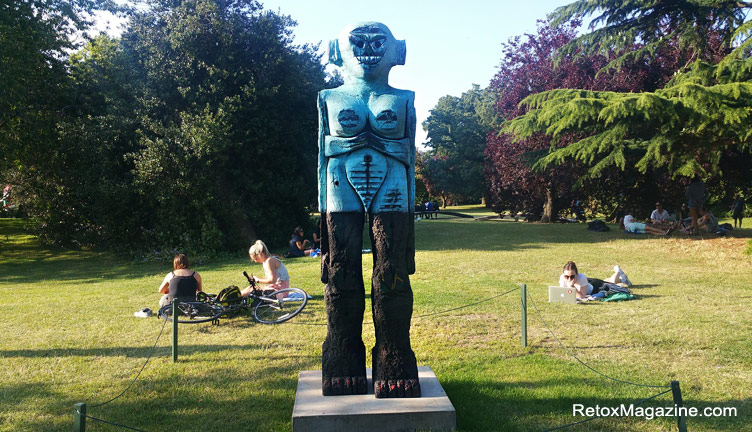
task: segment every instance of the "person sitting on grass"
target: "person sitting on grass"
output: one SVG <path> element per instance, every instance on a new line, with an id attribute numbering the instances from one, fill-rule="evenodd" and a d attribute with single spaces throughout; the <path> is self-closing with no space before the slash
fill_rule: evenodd
<path id="1" fill-rule="evenodd" d="M 689 211 L 688 207 L 686 203 L 682 203 L 680 208 L 676 214 L 676 221 L 674 224 L 674 228 L 680 230 L 681 232 L 688 233 L 691 226 L 691 217 L 689 217 Z"/>
<path id="2" fill-rule="evenodd" d="M 713 213 L 707 210 L 704 206 L 701 210 L 701 217 L 697 220 L 698 229 L 714 234 L 719 233 L 720 229 L 719 225 L 718 220 Z"/>
<path id="3" fill-rule="evenodd" d="M 288 256 L 292 258 L 307 256 L 310 256 L 312 250 L 310 241 L 303 237 L 304 233 L 303 229 L 299 226 L 294 229 L 293 234 L 289 243 L 289 251 Z"/>
<path id="4" fill-rule="evenodd" d="M 312 247 L 315 248 L 320 248 L 321 243 L 320 224 L 321 223 L 318 223 L 314 226 L 312 234 Z"/>
<path id="5" fill-rule="evenodd" d="M 651 214 L 650 219 L 653 224 L 668 224 L 669 214 L 667 210 L 665 210 L 660 202 L 656 202 L 655 206 L 656 206 L 655 210 Z"/>
<path id="6" fill-rule="evenodd" d="M 202 291 L 202 280 L 200 274 L 189 269 L 189 262 L 187 257 L 183 254 L 179 254 L 174 257 L 173 264 L 174 270 L 166 275 L 158 290 L 163 296 L 159 302 L 160 307 L 170 304 L 175 296 L 184 301 L 195 301 L 196 297 L 196 293 Z"/>
<path id="7" fill-rule="evenodd" d="M 264 290 L 273 289 L 275 291 L 290 287 L 289 283 L 290 279 L 289 274 L 284 264 L 277 257 L 270 254 L 266 245 L 261 240 L 257 240 L 249 249 L 249 254 L 251 261 L 261 264 L 265 274 L 263 278 L 253 276 L 254 281 L 261 284 L 266 284 Z M 253 289 L 250 285 L 240 292 L 245 298 L 249 295 Z"/>
<path id="8" fill-rule="evenodd" d="M 628 212 L 621 221 L 620 227 L 631 233 L 640 234 L 648 233 L 656 235 L 664 236 L 670 233 L 673 229 L 673 227 L 661 227 L 651 224 L 637 222 L 635 218 Z"/>
<path id="9" fill-rule="evenodd" d="M 618 265 L 614 266 L 614 273 L 608 278 L 604 280 L 589 278 L 583 273 L 579 273 L 576 265 L 573 261 L 569 261 L 563 268 L 562 273 L 559 279 L 559 286 L 563 287 L 576 289 L 576 298 L 583 299 L 599 292 L 605 283 L 616 284 L 624 284 L 628 286 L 632 286 L 631 282 L 626 275 Z"/>

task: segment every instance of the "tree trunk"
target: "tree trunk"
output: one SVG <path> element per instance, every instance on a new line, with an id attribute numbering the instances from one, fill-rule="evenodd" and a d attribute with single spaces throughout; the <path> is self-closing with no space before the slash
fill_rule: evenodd
<path id="1" fill-rule="evenodd" d="M 555 216 L 554 195 L 553 191 L 551 186 L 546 186 L 546 202 L 543 211 L 543 215 L 540 222 L 545 223 L 551 223 L 556 220 Z"/>

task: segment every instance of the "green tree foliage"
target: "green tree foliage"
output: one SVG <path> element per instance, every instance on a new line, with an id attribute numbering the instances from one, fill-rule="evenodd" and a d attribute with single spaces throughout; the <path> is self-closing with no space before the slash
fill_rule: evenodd
<path id="1" fill-rule="evenodd" d="M 291 40 L 292 19 L 263 10 L 256 1 L 197 0 L 159 1 L 142 2 L 140 9 L 132 10 L 127 30 L 117 41 L 101 35 L 70 58 L 68 72 L 61 80 L 67 83 L 69 104 L 54 121 L 54 147 L 59 149 L 56 163 L 45 169 L 47 181 L 27 185 L 25 198 L 40 224 L 40 233 L 48 242 L 111 246 L 140 250 L 174 248 L 192 254 L 244 248 L 256 237 L 277 245 L 286 240 L 292 227 L 308 220 L 307 207 L 316 200 L 316 177 L 316 92 L 326 85 L 323 68 L 313 46 L 294 46 Z M 39 166 L 38 162 L 18 170 L 28 180 Z"/>
<path id="2" fill-rule="evenodd" d="M 592 25 L 604 24 L 563 47 L 562 54 L 583 55 L 598 53 L 623 52 L 601 70 L 620 68 L 629 62 L 649 60 L 651 55 L 670 44 L 675 44 L 688 61 L 665 86 L 654 91 L 629 93 L 567 89 L 553 90 L 529 96 L 521 102 L 528 112 L 506 124 L 505 130 L 522 139 L 542 132 L 552 138 L 551 151 L 537 162 L 536 167 L 543 168 L 573 159 L 589 166 L 588 176 L 597 177 L 613 166 L 625 170 L 629 153 L 639 154 L 637 167 L 642 173 L 665 166 L 672 175 L 690 176 L 698 172 L 718 171 L 725 154 L 732 150 L 749 154 L 752 135 L 748 126 L 752 109 L 752 61 L 749 57 L 752 25 L 746 18 L 752 4 L 747 2 L 702 0 L 675 2 L 649 1 L 581 0 L 556 10 L 553 15 L 554 23 L 566 21 L 574 16 L 599 13 Z M 565 145 L 561 140 L 575 133 L 581 138 Z"/>
<path id="3" fill-rule="evenodd" d="M 103 8 L 103 1 L 81 0 L 0 1 L 0 117 L 0 184 L 13 184 L 13 201 L 26 212 L 36 216 L 42 216 L 41 225 L 49 231 L 72 225 L 80 208 L 69 206 L 65 196 L 69 186 L 78 181 L 65 173 L 72 168 L 71 161 L 79 157 L 65 137 L 65 121 L 71 116 L 77 95 L 69 76 L 68 54 L 86 40 L 86 31 L 92 23 L 87 19 L 94 10 Z M 55 212 L 59 217 L 46 219 L 45 216 Z M 75 131 L 77 137 L 81 131 Z"/>
<path id="4" fill-rule="evenodd" d="M 557 221 L 561 211 L 569 208 L 575 200 L 588 201 L 588 206 L 603 212 L 616 212 L 618 206 L 635 202 L 655 201 L 656 197 L 634 188 L 641 183 L 638 172 L 610 173 L 606 181 L 582 181 L 581 176 L 585 169 L 580 162 L 572 161 L 544 170 L 532 170 L 531 165 L 551 147 L 551 138 L 541 133 L 518 140 L 506 133 L 488 135 L 486 148 L 487 162 L 486 177 L 491 207 L 499 213 L 506 210 L 523 211 L 532 216 L 542 214 L 541 221 Z M 496 97 L 495 107 L 500 118 L 513 118 L 526 112 L 519 102 L 534 93 L 560 88 L 583 88 L 593 90 L 639 91 L 654 85 L 656 80 L 668 80 L 664 77 L 673 73 L 673 53 L 661 53 L 654 63 L 629 65 L 618 72 L 614 71 L 598 75 L 596 71 L 609 62 L 607 58 L 596 54 L 585 56 L 559 56 L 560 50 L 576 37 L 579 20 L 575 20 L 554 28 L 541 20 L 537 33 L 514 38 L 503 46 L 503 55 L 499 70 L 489 87 Z M 577 132 L 561 138 L 566 143 L 577 140 Z M 554 63 L 558 55 L 559 59 L 557 68 Z"/>
<path id="5" fill-rule="evenodd" d="M 486 136 L 490 129 L 489 121 L 483 117 L 492 103 L 488 93 L 476 84 L 460 97 L 446 96 L 442 97 L 431 111 L 429 116 L 422 124 L 427 133 L 428 141 L 425 145 L 429 148 L 420 167 L 420 174 L 431 195 L 442 197 L 445 205 L 450 196 L 460 201 L 478 201 L 484 193 L 484 152 Z"/>

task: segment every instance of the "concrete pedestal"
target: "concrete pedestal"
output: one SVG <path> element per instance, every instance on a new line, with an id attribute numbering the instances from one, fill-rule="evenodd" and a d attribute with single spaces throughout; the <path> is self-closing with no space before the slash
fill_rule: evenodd
<path id="1" fill-rule="evenodd" d="M 418 368 L 422 397 L 413 398 L 378 399 L 374 398 L 371 369 L 367 369 L 368 387 L 369 393 L 365 395 L 323 396 L 321 389 L 321 371 L 301 371 L 298 384 L 292 418 L 293 432 L 318 432 L 339 431 L 379 432 L 420 430 L 431 431 L 448 431 L 456 429 L 456 413 L 454 408 L 430 367 L 424 366 Z"/>

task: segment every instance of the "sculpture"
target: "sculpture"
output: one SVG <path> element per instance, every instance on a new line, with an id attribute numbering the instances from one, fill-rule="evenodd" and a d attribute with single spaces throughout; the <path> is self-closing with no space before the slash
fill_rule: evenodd
<path id="1" fill-rule="evenodd" d="M 416 360 L 410 345 L 409 335 L 413 298 L 408 275 L 415 272 L 413 215 L 414 211 L 415 112 L 413 91 L 394 89 L 388 85 L 388 73 L 393 66 L 405 64 L 405 42 L 396 40 L 385 25 L 375 22 L 363 22 L 346 28 L 337 40 L 330 42 L 329 61 L 343 68 L 344 84 L 334 89 L 322 90 L 319 94 L 319 207 L 321 214 L 322 282 L 326 284 L 325 299 L 329 327 L 322 351 L 322 391 L 325 396 L 367 393 L 364 344 L 361 337 L 365 298 L 361 262 L 363 225 L 367 214 L 373 253 L 372 309 L 376 340 L 372 351 L 374 392 L 376 397 L 420 397 Z"/>

